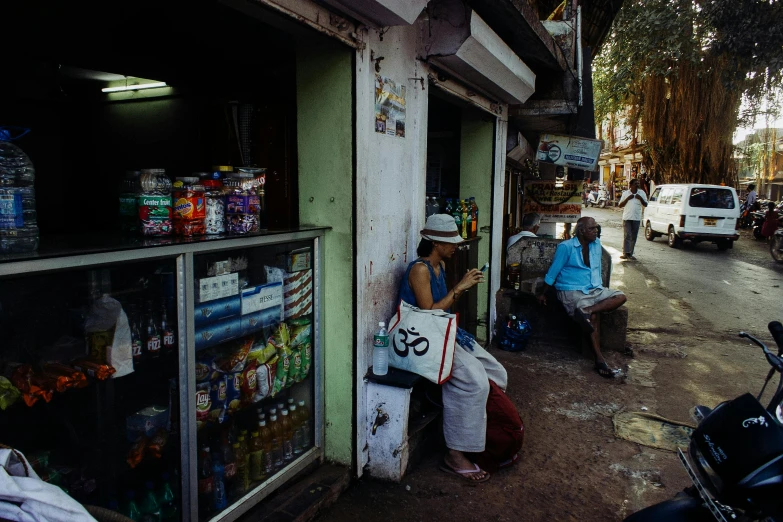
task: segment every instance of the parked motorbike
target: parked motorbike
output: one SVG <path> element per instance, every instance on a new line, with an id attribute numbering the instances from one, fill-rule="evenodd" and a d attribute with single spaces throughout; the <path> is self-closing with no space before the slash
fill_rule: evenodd
<path id="1" fill-rule="evenodd" d="M 774 321 L 768 327 L 778 347 L 778 355 L 773 353 L 759 340 L 744 332 L 738 334 L 761 347 L 771 368 L 757 398 L 748 393 L 720 404 L 712 410 L 704 406 L 696 406 L 693 414 L 700 423 L 692 434 L 687 454 L 678 449 L 678 455 L 694 484 L 673 499 L 648 507 L 626 518 L 625 522 L 664 521 L 668 522 L 721 521 L 756 521 L 783 522 L 783 433 L 781 403 L 783 399 L 783 375 L 770 402 L 766 408 L 759 402 L 768 383 L 776 373 L 783 374 L 783 326 L 780 322 Z"/>
<path id="2" fill-rule="evenodd" d="M 603 185 L 598 191 L 591 191 L 587 196 L 585 206 L 597 206 L 601 208 L 605 208 L 607 204 L 608 200 L 608 193 Z"/>
<path id="3" fill-rule="evenodd" d="M 762 230 L 766 217 L 765 212 L 759 211 L 755 211 L 751 213 L 753 222 L 752 220 L 753 233 L 754 239 L 759 240 L 766 238 L 762 235 Z"/>
<path id="4" fill-rule="evenodd" d="M 778 263 L 783 263 L 783 229 L 779 228 L 770 239 L 770 252 L 773 259 Z"/>

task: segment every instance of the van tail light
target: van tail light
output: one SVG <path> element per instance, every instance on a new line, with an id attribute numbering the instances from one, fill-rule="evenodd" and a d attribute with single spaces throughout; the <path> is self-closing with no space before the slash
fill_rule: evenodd
<path id="1" fill-rule="evenodd" d="M 686 217 L 685 215 L 681 215 L 680 217 L 680 221 L 679 225 L 680 227 L 684 227 L 685 225 L 685 221 Z"/>
<path id="2" fill-rule="evenodd" d="M 741 220 L 739 218 L 735 220 L 735 230 L 739 230 L 740 228 L 740 222 Z"/>

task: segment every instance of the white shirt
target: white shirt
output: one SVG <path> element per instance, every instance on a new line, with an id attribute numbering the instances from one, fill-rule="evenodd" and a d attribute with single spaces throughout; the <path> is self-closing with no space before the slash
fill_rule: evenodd
<path id="1" fill-rule="evenodd" d="M 749 209 L 756 201 L 757 199 L 757 194 L 756 190 L 752 190 L 747 196 L 746 200 L 746 204 Z"/>
<path id="2" fill-rule="evenodd" d="M 524 237 L 534 237 L 532 238 L 538 237 L 534 233 L 524 230 L 510 237 L 507 242 L 507 249 L 511 247 L 514 244 L 520 239 Z"/>
<path id="3" fill-rule="evenodd" d="M 634 198 L 630 200 L 625 204 L 622 218 L 623 220 L 642 221 L 643 205 L 639 199 Z M 632 194 L 630 190 L 624 190 L 620 199 L 621 203 L 623 201 Z M 646 204 L 647 200 L 647 196 L 643 190 L 637 189 L 636 194 L 641 196 Z"/>

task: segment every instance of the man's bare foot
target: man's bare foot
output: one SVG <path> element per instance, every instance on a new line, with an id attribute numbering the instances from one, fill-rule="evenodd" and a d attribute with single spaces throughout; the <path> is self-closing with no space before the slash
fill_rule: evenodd
<path id="1" fill-rule="evenodd" d="M 477 467 L 474 463 L 469 460 L 462 452 L 456 450 L 448 449 L 444 459 L 444 464 L 456 472 L 460 472 L 466 470 L 471 470 Z M 478 469 L 480 471 L 465 473 L 459 473 L 469 479 L 475 481 L 480 481 L 485 479 L 489 475 L 486 471 Z"/>

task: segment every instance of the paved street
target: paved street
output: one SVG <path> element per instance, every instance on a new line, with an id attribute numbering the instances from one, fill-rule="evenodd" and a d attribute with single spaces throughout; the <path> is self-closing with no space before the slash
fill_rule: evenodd
<path id="1" fill-rule="evenodd" d="M 640 232 L 635 261 L 620 261 L 622 237 L 621 211 L 613 209 L 587 209 L 583 214 L 593 216 L 602 226 L 602 242 L 614 257 L 611 287 L 622 289 L 628 296 L 629 325 L 627 341 L 636 355 L 632 358 L 616 352 L 606 353 L 609 363 L 624 370 L 624 378 L 606 381 L 594 373 L 592 360 L 581 355 L 574 347 L 532 342 L 524 352 L 511 353 L 490 349 L 509 371 L 508 394 L 524 419 L 526 434 L 520 461 L 515 467 L 495 474 L 489 482 L 474 488 L 437 470 L 441 455 L 430 455 L 400 485 L 361 479 L 320 519 L 325 522 L 372 519 L 379 521 L 580 521 L 620 521 L 634 511 L 673 496 L 690 483 L 674 452 L 620 439 L 614 428 L 618 413 L 644 411 L 678 422 L 691 423 L 690 410 L 696 404 L 714 405 L 748 391 L 758 393 L 768 369 L 761 350 L 735 335 L 743 329 L 771 343 L 766 323 L 783 319 L 783 266 L 773 263 L 765 243 L 754 241 L 747 230 L 732 250 L 720 252 L 710 243 L 676 250 L 668 247 L 663 238 L 648 243 Z"/>

